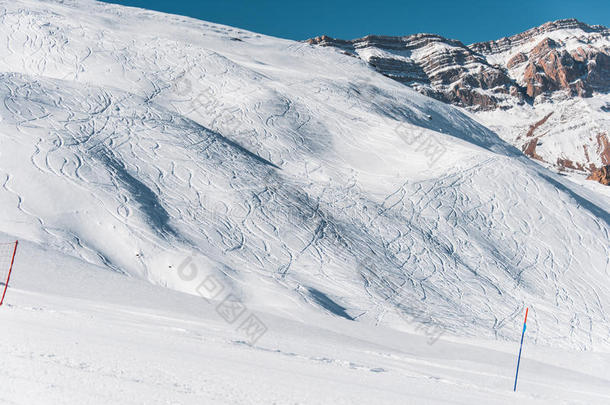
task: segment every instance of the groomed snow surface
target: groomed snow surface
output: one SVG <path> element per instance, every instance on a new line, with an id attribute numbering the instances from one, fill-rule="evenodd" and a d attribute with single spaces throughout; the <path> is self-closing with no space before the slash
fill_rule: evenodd
<path id="1" fill-rule="evenodd" d="M 340 52 L 180 17 L 88 1 L 18 1 L 0 3 L 0 242 L 21 241 L 5 304 L 0 309 L 0 403 L 35 404 L 90 404 L 531 403 L 610 403 L 610 236 L 610 196 L 557 175 L 532 162 L 466 113 L 423 96 L 372 71 L 362 62 Z M 512 391 L 517 350 L 526 306 L 529 316 L 517 394 Z"/>

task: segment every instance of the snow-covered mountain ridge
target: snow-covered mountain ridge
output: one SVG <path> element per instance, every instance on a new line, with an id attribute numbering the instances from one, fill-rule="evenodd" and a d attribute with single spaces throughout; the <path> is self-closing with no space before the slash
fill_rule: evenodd
<path id="1" fill-rule="evenodd" d="M 312 44 L 337 47 L 366 61 L 379 72 L 436 99 L 473 110 L 479 119 L 529 156 L 559 169 L 588 173 L 610 164 L 609 127 L 608 117 L 610 81 L 610 30 L 602 26 L 590 26 L 572 18 L 547 23 L 516 35 L 498 40 L 467 45 L 432 34 L 419 34 L 402 37 L 369 36 L 349 41 L 338 40 L 324 36 L 308 40 Z"/>

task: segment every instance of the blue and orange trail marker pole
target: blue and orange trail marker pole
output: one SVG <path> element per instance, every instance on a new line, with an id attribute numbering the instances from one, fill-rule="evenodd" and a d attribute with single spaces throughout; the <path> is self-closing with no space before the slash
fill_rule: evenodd
<path id="1" fill-rule="evenodd" d="M 525 318 L 524 321 L 519 352 L 515 379 L 514 386 L 514 391 L 516 392 L 517 383 L 519 368 L 522 349 L 524 336 L 526 330 L 526 326 L 528 311 L 529 308 L 526 308 Z"/>

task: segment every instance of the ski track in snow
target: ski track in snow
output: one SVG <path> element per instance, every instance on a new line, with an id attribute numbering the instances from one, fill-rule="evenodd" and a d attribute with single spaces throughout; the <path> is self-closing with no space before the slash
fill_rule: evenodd
<path id="1" fill-rule="evenodd" d="M 405 401 L 432 403 L 467 403 L 475 399 L 487 403 L 604 403 L 610 396 L 608 380 L 602 370 L 608 356 L 591 352 L 562 351 L 561 359 L 551 350 L 530 344 L 523 362 L 519 393 L 511 392 L 514 357 L 512 342 L 496 342 L 492 345 L 463 343 L 442 339 L 431 347 L 423 337 L 311 313 L 302 313 L 300 321 L 262 314 L 274 333 L 255 345 L 248 344 L 214 313 L 213 307 L 197 297 L 177 293 L 102 270 L 75 259 L 59 261 L 45 267 L 49 259 L 62 257 L 51 252 L 41 253 L 38 246 L 27 243 L 23 247 L 29 274 L 16 273 L 14 284 L 25 289 L 12 287 L 11 301 L 0 314 L 2 325 L 12 325 L 3 331 L 0 347 L 3 364 L 0 376 L 7 383 L 0 396 L 2 403 L 68 403 L 91 404 L 117 402 L 129 404 L 202 403 L 253 404 L 275 402 L 284 403 L 394 403 Z M 56 278 L 64 280 L 61 291 L 46 291 Z M 585 363 L 574 369 L 576 358 Z"/>

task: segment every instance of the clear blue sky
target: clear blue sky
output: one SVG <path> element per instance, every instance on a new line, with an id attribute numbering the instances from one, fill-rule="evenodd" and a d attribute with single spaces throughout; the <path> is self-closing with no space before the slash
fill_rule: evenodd
<path id="1" fill-rule="evenodd" d="M 421 32 L 435 33 L 467 43 L 495 39 L 516 33 L 548 21 L 564 18 L 576 18 L 589 24 L 610 25 L 610 0 L 535 0 L 489 1 L 403 0 L 350 0 L 287 0 L 281 1 L 269 0 L 106 0 L 109 2 L 184 15 L 279 37 L 300 40 L 323 34 L 345 39 L 360 37 L 369 34 L 392 35 L 404 35 Z"/>

